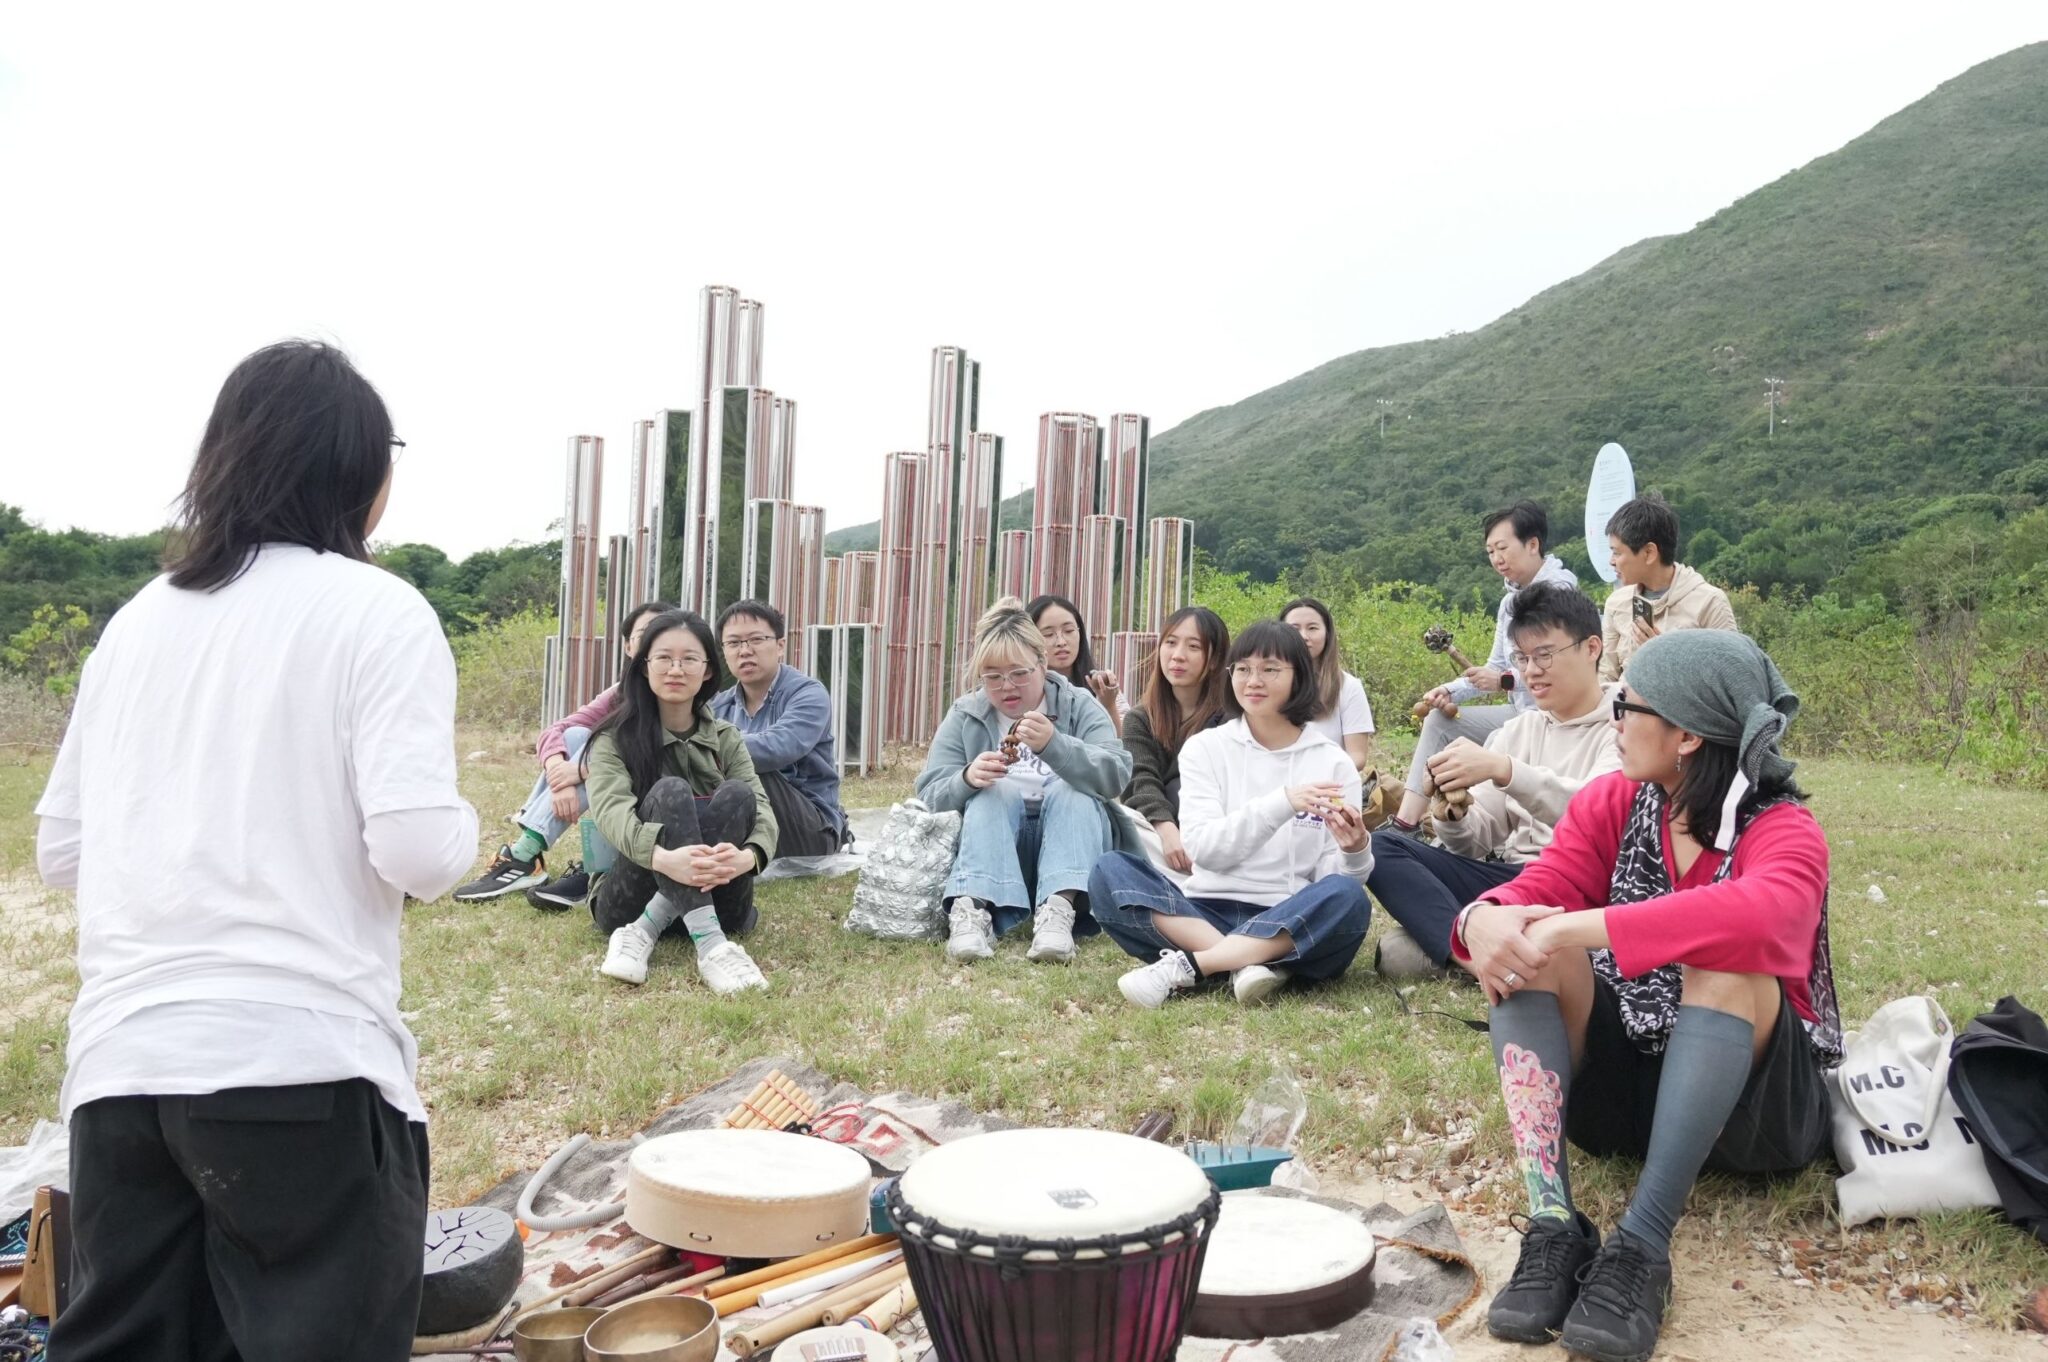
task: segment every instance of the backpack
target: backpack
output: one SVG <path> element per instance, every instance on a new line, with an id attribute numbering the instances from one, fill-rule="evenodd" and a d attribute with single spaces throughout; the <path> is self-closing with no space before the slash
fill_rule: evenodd
<path id="1" fill-rule="evenodd" d="M 1950 1094 L 1984 1148 L 1987 1167 L 2007 1218 L 2048 1245 L 2048 1023 L 2009 995 L 1969 1024 L 1954 1044 L 1949 1077 Z"/>

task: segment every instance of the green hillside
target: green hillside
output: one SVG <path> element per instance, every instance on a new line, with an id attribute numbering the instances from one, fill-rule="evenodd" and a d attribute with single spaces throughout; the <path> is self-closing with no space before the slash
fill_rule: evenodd
<path id="1" fill-rule="evenodd" d="M 1641 487 L 1660 489 L 1681 508 L 1689 556 L 1723 580 L 1763 587 L 1885 584 L 1880 559 L 1905 533 L 1957 517 L 1987 528 L 2048 498 L 2048 44 L 2032 45 L 1979 65 L 1840 149 L 1745 197 L 1684 234 L 1641 241 L 1474 332 L 1354 353 L 1232 405 L 1203 412 L 1154 439 L 1154 513 L 1188 515 L 1217 565 L 1266 578 L 1316 562 L 1370 579 L 1430 582 L 1458 592 L 1491 580 L 1476 556 L 1477 514 L 1522 494 L 1548 501 L 1563 552 L 1584 572 L 1584 546 L 1574 547 L 1592 455 L 1608 439 L 1631 450 Z M 1775 439 L 1767 435 L 1766 377 L 1784 379 Z M 871 525 L 844 531 L 844 545 L 873 540 Z"/>

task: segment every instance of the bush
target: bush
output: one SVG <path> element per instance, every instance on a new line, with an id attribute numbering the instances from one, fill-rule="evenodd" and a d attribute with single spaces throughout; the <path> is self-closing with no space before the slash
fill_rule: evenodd
<path id="1" fill-rule="evenodd" d="M 62 737 L 69 718 L 70 697 L 54 695 L 43 686 L 21 676 L 0 671 L 0 758 L 18 759 L 27 751 L 39 749 L 54 751 Z"/>
<path id="2" fill-rule="evenodd" d="M 555 619 L 528 610 L 451 638 L 458 674 L 458 724 L 522 733 L 537 726 L 541 705 L 545 640 L 556 633 Z"/>

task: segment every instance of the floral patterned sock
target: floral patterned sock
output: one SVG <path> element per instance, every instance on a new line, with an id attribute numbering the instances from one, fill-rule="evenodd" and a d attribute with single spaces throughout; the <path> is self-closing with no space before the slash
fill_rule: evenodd
<path id="1" fill-rule="evenodd" d="M 1564 1140 L 1564 1117 L 1571 1076 L 1571 1046 L 1555 993 L 1529 990 L 1516 993 L 1490 1008 L 1490 1030 L 1512 1140 L 1528 1194 L 1531 1219 L 1553 1218 L 1569 1222 L 1574 1218 Z"/>

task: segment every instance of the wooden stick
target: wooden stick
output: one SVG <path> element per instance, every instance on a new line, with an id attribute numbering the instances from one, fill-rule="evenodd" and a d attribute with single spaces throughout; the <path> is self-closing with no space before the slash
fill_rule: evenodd
<path id="1" fill-rule="evenodd" d="M 900 1262 L 879 1273 L 855 1283 L 827 1299 L 823 1320 L 827 1326 L 845 1323 L 876 1304 L 897 1286 L 907 1281 L 908 1265 Z"/>
<path id="2" fill-rule="evenodd" d="M 648 1270 L 649 1265 L 674 1251 L 667 1246 L 658 1244 L 655 1248 L 636 1254 L 595 1277 L 577 1284 L 566 1293 L 564 1303 L 571 1307 L 584 1305 L 596 1296 L 625 1281 Z"/>
<path id="3" fill-rule="evenodd" d="M 559 1304 L 572 1304 L 564 1298 L 595 1286 L 602 1290 L 605 1279 L 624 1280 L 616 1275 L 623 1270 L 628 1276 L 670 1249 L 665 1245 L 654 1245 L 593 1277 L 580 1280 L 540 1298 L 529 1305 L 519 1307 L 514 1319 L 521 1319 L 540 1310 Z"/>
<path id="4" fill-rule="evenodd" d="M 869 1307 L 855 1316 L 851 1322 L 884 1334 L 892 1329 L 905 1317 L 917 1310 L 918 1302 L 914 1285 L 906 1281 Z"/>
<path id="5" fill-rule="evenodd" d="M 695 1293 L 700 1288 L 723 1277 L 726 1269 L 722 1266 L 667 1283 L 615 1303 L 610 1308 L 655 1298 Z"/>
<path id="6" fill-rule="evenodd" d="M 865 1250 L 880 1247 L 894 1247 L 898 1241 L 896 1234 L 869 1234 L 795 1258 L 791 1258 L 724 1280 L 706 1294 L 713 1298 L 759 1284 L 770 1283 L 786 1277 L 805 1275 L 805 1270 Z"/>
<path id="7" fill-rule="evenodd" d="M 879 1256 L 889 1251 L 886 1247 L 876 1247 L 823 1263 L 815 1264 L 787 1275 L 713 1297 L 720 1316 L 724 1317 L 755 1305 L 764 1291 L 791 1284 L 826 1271 Z"/>
<path id="8" fill-rule="evenodd" d="M 603 1307 L 615 1304 L 617 1300 L 672 1282 L 694 1273 L 696 1269 L 689 1263 L 678 1264 L 638 1276 L 608 1290 L 590 1302 L 592 1306 Z"/>
<path id="9" fill-rule="evenodd" d="M 797 1306 L 770 1320 L 733 1331 L 726 1336 L 726 1344 L 738 1357 L 747 1358 L 765 1351 L 795 1334 L 819 1325 L 825 1309 L 825 1301 L 821 1300 Z"/>
<path id="10" fill-rule="evenodd" d="M 814 1275 L 766 1287 L 757 1303 L 763 1307 L 772 1307 L 836 1294 L 847 1285 L 868 1278 L 901 1259 L 901 1249 L 891 1249 L 874 1258 L 856 1257 L 826 1265 Z"/>

